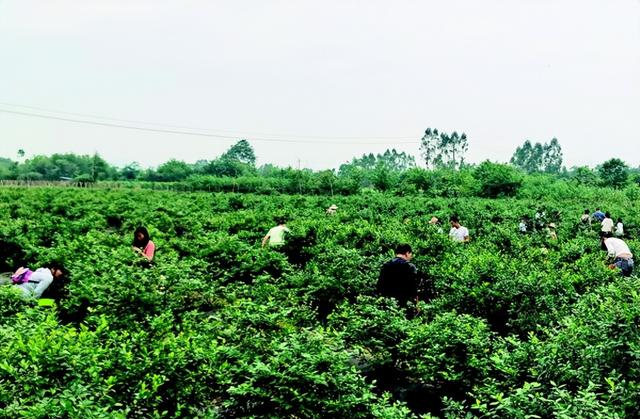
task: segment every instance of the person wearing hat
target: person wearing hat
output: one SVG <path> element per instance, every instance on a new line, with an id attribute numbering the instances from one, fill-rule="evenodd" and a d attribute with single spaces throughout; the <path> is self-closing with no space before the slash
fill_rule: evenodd
<path id="1" fill-rule="evenodd" d="M 444 231 L 441 224 L 439 219 L 436 217 L 434 216 L 429 220 L 428 224 L 434 228 L 436 229 L 437 233 L 442 234 L 444 233 Z"/>
<path id="2" fill-rule="evenodd" d="M 328 208 L 327 207 L 326 213 L 330 215 L 334 215 L 336 212 L 338 208 L 337 205 L 333 204 Z"/>
<path id="3" fill-rule="evenodd" d="M 547 231 L 548 237 L 552 240 L 557 240 L 556 225 L 555 223 L 549 223 L 548 226 Z"/>

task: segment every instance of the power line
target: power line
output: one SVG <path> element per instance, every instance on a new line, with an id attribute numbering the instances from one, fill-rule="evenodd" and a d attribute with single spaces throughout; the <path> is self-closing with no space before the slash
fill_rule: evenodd
<path id="1" fill-rule="evenodd" d="M 338 136 L 289 135 L 284 135 L 271 133 L 223 129 L 206 128 L 192 127 L 180 125 L 172 125 L 153 122 L 108 117 L 92 114 L 69 112 L 40 107 L 30 106 L 0 102 L 0 105 L 7 107 L 21 108 L 47 112 L 50 113 L 75 116 L 80 117 L 119 122 L 123 122 L 131 124 L 156 126 L 174 129 L 200 131 L 204 131 L 212 133 L 219 132 L 228 133 L 230 138 L 235 138 L 242 137 L 246 135 L 252 135 L 274 137 L 283 137 L 283 139 L 291 138 L 306 139 L 304 138 L 313 139 L 326 140 L 330 139 L 337 140 L 356 140 L 360 139 L 367 140 L 414 140 L 414 136 L 380 137 Z M 15 114 L 19 111 L 13 111 Z"/>
<path id="2" fill-rule="evenodd" d="M 177 130 L 148 128 L 130 125 L 93 121 L 60 117 L 24 112 L 14 111 L 0 108 L 0 112 L 38 118 L 56 120 L 75 123 L 108 127 L 159 133 L 185 135 L 237 140 L 241 137 L 254 141 L 274 142 L 295 143 L 304 143 L 327 144 L 338 145 L 342 144 L 353 145 L 384 145 L 387 143 L 363 142 L 351 142 L 313 141 L 308 141 L 288 139 L 266 138 L 247 136 L 235 136 L 183 131 Z M 413 141 L 411 142 L 396 142 L 393 144 L 414 144 L 417 142 Z"/>

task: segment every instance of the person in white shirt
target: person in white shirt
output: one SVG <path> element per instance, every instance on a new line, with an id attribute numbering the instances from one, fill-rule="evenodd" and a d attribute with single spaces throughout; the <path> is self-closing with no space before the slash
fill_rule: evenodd
<path id="1" fill-rule="evenodd" d="M 621 218 L 618 218 L 617 221 L 616 228 L 614 234 L 617 237 L 623 237 L 624 235 L 624 228 L 623 223 Z"/>
<path id="2" fill-rule="evenodd" d="M 460 242 L 470 242 L 469 230 L 465 227 L 460 224 L 458 217 L 454 215 L 450 217 L 450 223 L 452 227 L 448 235 L 455 241 Z"/>
<path id="3" fill-rule="evenodd" d="M 605 213 L 605 217 L 601 223 L 601 232 L 604 233 L 612 233 L 613 231 L 614 224 L 613 220 L 612 220 L 609 212 Z"/>
<path id="4" fill-rule="evenodd" d="M 521 234 L 523 234 L 527 233 L 527 223 L 525 218 L 522 218 L 518 226 L 518 229 Z"/>
<path id="5" fill-rule="evenodd" d="M 284 245 L 285 241 L 283 236 L 290 231 L 286 226 L 286 220 L 280 219 L 276 227 L 271 228 L 267 234 L 264 237 L 262 241 L 262 247 L 265 247 L 268 241 L 270 247 L 278 247 Z"/>
<path id="6" fill-rule="evenodd" d="M 65 271 L 63 267 L 57 263 L 53 263 L 48 267 L 43 267 L 34 271 L 21 267 L 16 272 L 12 277 L 14 283 L 23 293 L 24 297 L 29 297 L 40 298 L 45 290 L 52 284 L 54 280 L 58 280 L 64 275 Z"/>
<path id="7" fill-rule="evenodd" d="M 612 263 L 607 266 L 611 269 L 620 269 L 622 276 L 630 276 L 634 267 L 633 255 L 625 242 L 619 238 L 611 237 L 611 235 L 604 233 L 601 238 L 601 248 L 607 251 L 609 257 L 614 258 Z"/>
<path id="8" fill-rule="evenodd" d="M 331 215 L 337 214 L 336 213 L 337 209 L 338 209 L 337 205 L 333 204 L 331 206 L 327 208 L 326 213 L 326 214 Z"/>

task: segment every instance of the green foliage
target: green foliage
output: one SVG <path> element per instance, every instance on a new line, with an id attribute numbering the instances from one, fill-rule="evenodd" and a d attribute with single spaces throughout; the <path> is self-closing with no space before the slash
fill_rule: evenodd
<path id="1" fill-rule="evenodd" d="M 221 157 L 222 160 L 227 160 L 236 161 L 240 163 L 248 165 L 252 167 L 255 166 L 256 158 L 255 153 L 252 147 L 246 139 L 242 139 L 228 149 Z"/>
<path id="2" fill-rule="evenodd" d="M 537 141 L 534 145 L 527 139 L 522 146 L 517 147 L 510 161 L 511 164 L 529 173 L 541 172 L 558 174 L 561 171 L 563 158 L 561 147 L 557 139 L 553 138 L 549 143 L 542 144 Z"/>
<path id="3" fill-rule="evenodd" d="M 603 186 L 619 189 L 623 188 L 627 184 L 629 176 L 628 167 L 621 159 L 614 158 L 605 162 L 597 169 L 600 176 Z"/>
<path id="4" fill-rule="evenodd" d="M 422 138 L 420 147 L 424 161 L 428 167 L 456 169 L 463 167 L 464 163 L 464 155 L 468 149 L 468 140 L 465 133 L 459 134 L 455 131 L 450 134 L 444 132 L 440 132 L 436 129 L 427 128 Z"/>
<path id="5" fill-rule="evenodd" d="M 523 179 L 519 172 L 512 167 L 506 165 L 485 161 L 478 166 L 474 172 L 474 177 L 480 182 L 480 196 L 491 198 L 513 196 L 515 195 L 522 184 Z"/>
<path id="6" fill-rule="evenodd" d="M 0 265 L 5 272 L 21 264 L 36 268 L 54 259 L 64 261 L 70 272 L 65 295 L 53 309 L 38 307 L 10 286 L 0 286 L 0 400 L 0 417 L 453 417 L 635 417 L 639 415 L 640 343 L 640 284 L 636 277 L 625 278 L 606 268 L 595 230 L 577 228 L 583 208 L 598 205 L 625 219 L 632 251 L 638 248 L 637 234 L 640 218 L 634 206 L 637 190 L 603 190 L 545 174 L 526 175 L 514 198 L 501 199 L 474 198 L 488 185 L 498 191 L 515 169 L 488 162 L 473 169 L 432 171 L 414 168 L 401 173 L 398 183 L 415 187 L 409 198 L 376 191 L 340 197 L 343 179 L 327 171 L 324 186 L 308 172 L 271 168 L 272 184 L 259 177 L 229 178 L 195 175 L 189 181 L 212 189 L 198 194 L 124 189 L 0 188 Z M 406 309 L 374 293 L 380 266 L 393 256 L 394 244 L 411 242 L 416 262 L 434 293 Z M 158 249 L 153 264 L 146 266 L 130 249 L 132 231 L 140 224 L 147 226 Z M 525 216 L 531 218 L 541 208 L 558 227 L 558 240 L 551 241 L 543 231 L 518 234 L 517 223 Z M 463 245 L 449 241 L 446 227 L 427 223 L 433 215 L 443 220 L 455 212 L 471 232 L 472 241 Z M 291 233 L 280 249 L 261 248 L 259 241 L 280 216 L 286 216 Z M 327 198 L 320 196 L 279 194 L 302 189 L 316 193 L 334 187 L 337 214 L 326 216 Z M 216 192 L 235 182 L 236 193 Z M 237 193 L 253 188 L 265 188 L 261 194 Z"/>

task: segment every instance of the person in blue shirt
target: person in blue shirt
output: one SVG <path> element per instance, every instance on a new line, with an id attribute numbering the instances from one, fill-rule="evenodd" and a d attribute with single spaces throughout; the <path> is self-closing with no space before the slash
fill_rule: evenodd
<path id="1" fill-rule="evenodd" d="M 593 218 L 599 222 L 600 224 L 605 218 L 606 214 L 603 212 L 598 208 L 596 208 L 596 210 L 593 214 Z"/>

